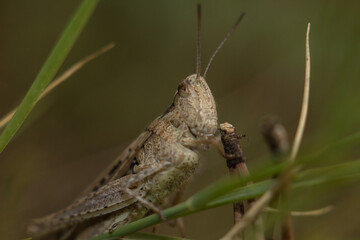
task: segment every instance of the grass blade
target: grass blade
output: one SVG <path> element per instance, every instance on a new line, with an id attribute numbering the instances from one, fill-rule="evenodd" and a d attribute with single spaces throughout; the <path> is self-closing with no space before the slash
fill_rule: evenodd
<path id="1" fill-rule="evenodd" d="M 241 201 L 260 196 L 275 185 L 276 179 L 270 179 L 261 182 L 235 189 L 211 201 L 212 196 L 209 195 L 208 202 L 205 206 L 201 206 L 196 209 L 191 209 L 186 201 L 175 206 L 162 211 L 164 215 L 171 219 L 191 214 L 235 202 Z M 346 182 L 360 179 L 360 160 L 356 160 L 347 163 L 339 164 L 327 167 L 318 168 L 304 171 L 299 173 L 291 186 L 291 189 L 310 187 L 321 184 L 329 184 L 342 181 Z M 127 235 L 162 222 L 158 215 L 154 214 L 153 215 L 146 217 L 128 224 L 124 226 L 120 226 L 111 233 L 105 233 L 92 239 L 94 240 L 100 240 L 111 239 Z M 227 178 L 208 187 L 208 189 L 217 189 L 221 187 L 229 188 Z M 238 183 L 243 183 L 238 179 L 237 179 Z M 236 187 L 235 183 L 232 187 Z"/>
<path id="2" fill-rule="evenodd" d="M 135 233 L 133 234 L 132 234 L 121 239 L 126 240 L 130 239 L 135 240 L 186 240 L 188 239 L 176 237 L 163 235 L 147 233 Z"/>
<path id="3" fill-rule="evenodd" d="M 83 0 L 80 6 L 74 15 L 72 19 L 66 28 L 52 51 L 38 74 L 29 90 L 20 104 L 16 112 L 0 136 L 0 154 L 20 127 L 25 119 L 36 103 L 40 96 L 59 69 L 75 42 L 94 10 L 99 1 L 100 0 Z"/>

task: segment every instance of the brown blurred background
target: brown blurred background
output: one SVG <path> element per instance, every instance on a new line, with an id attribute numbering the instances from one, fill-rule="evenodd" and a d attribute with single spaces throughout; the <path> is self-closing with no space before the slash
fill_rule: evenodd
<path id="1" fill-rule="evenodd" d="M 133 1 L 105 0 L 100 3 L 63 66 L 60 73 L 82 58 L 111 42 L 118 44 L 114 49 L 87 65 L 39 103 L 31 113 L 18 133 L 0 156 L 0 239 L 18 239 L 26 237 L 24 227 L 31 218 L 45 215 L 69 204 L 81 191 L 110 162 L 156 117 L 168 107 L 179 82 L 195 71 L 196 49 L 196 1 Z M 305 55 L 305 34 L 307 23 L 311 21 L 311 75 L 312 83 L 309 118 L 301 153 L 309 153 L 359 130 L 360 81 L 360 1 L 323 0 L 313 1 L 211 1 L 202 1 L 203 11 L 203 68 L 219 43 L 242 11 L 246 12 L 245 18 L 214 61 L 207 78 L 217 103 L 220 122 L 228 121 L 235 125 L 240 133 L 246 133 L 249 139 L 242 142 L 250 170 L 265 163 L 262 159 L 269 154 L 259 132 L 259 125 L 264 115 L 275 114 L 281 118 L 292 138 L 296 127 L 300 109 L 303 87 Z M 69 0 L 57 1 L 34 0 L 30 1 L 12 1 L 0 0 L 0 116 L 4 115 L 20 102 L 80 1 Z M 359 239 L 360 188 L 354 183 L 345 187 L 308 189 L 298 194 L 305 199 L 298 209 L 307 210 L 335 203 L 336 209 L 328 215 L 315 218 L 297 218 L 295 222 L 297 239 Z M 188 237 L 195 239 L 215 239 L 223 235 L 232 225 L 231 205 L 184 218 Z M 186 193 L 186 197 L 227 174 L 225 162 L 212 150 L 202 155 L 202 166 Z M 352 149 L 325 160 L 325 164 L 345 161 L 360 155 L 358 150 Z M 159 233 L 178 234 L 177 230 L 162 225 Z M 317 201 L 305 202 L 308 195 L 316 196 Z"/>

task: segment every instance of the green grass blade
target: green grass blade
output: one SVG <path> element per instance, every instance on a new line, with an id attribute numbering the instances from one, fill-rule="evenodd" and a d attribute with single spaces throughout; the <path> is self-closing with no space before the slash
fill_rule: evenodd
<path id="1" fill-rule="evenodd" d="M 109 233 L 105 233 L 96 237 L 92 238 L 92 240 L 96 240 L 113 239 L 120 236 L 125 236 L 136 232 L 147 227 L 149 227 L 159 223 L 163 221 L 160 218 L 157 214 L 153 214 L 153 215 L 146 217 L 130 223 L 124 226 L 122 226 L 114 230 L 113 232 Z M 162 211 L 163 214 L 169 219 L 171 219 L 186 211 L 187 207 L 185 203 L 180 203 L 180 204 Z"/>
<path id="2" fill-rule="evenodd" d="M 356 180 L 360 180 L 360 160 L 355 160 L 357 161 L 353 161 L 341 164 L 337 164 L 332 166 L 311 169 L 298 173 L 293 182 L 291 186 L 292 189 L 307 187 L 311 187 L 316 185 L 325 184 L 338 183 Z M 255 198 L 260 196 L 264 193 L 275 184 L 276 179 L 271 179 L 236 189 L 208 203 L 206 209 L 215 207 L 239 201 L 242 201 Z"/>
<path id="3" fill-rule="evenodd" d="M 284 169 L 284 164 L 279 164 L 279 165 L 266 168 L 261 170 L 257 172 L 253 172 L 250 176 L 246 177 L 242 177 L 225 179 L 214 184 L 206 188 L 200 192 L 191 197 L 186 201 L 189 209 L 194 210 L 198 209 L 206 205 L 210 201 L 218 197 L 223 195 L 228 192 L 233 190 L 235 188 L 241 187 L 245 185 L 249 182 L 259 181 L 263 179 L 274 175 L 280 172 Z"/>
<path id="4" fill-rule="evenodd" d="M 213 192 L 222 186 L 228 190 L 229 190 L 229 179 L 225 179 L 210 186 L 205 190 L 195 195 L 196 197 L 203 192 L 209 197 L 208 202 L 205 206 L 200 204 L 198 209 L 190 209 L 188 203 L 189 200 L 162 211 L 164 215 L 171 219 L 191 214 L 234 202 L 246 200 L 260 196 L 274 184 L 276 180 L 272 179 L 266 180 L 261 182 L 235 189 L 236 185 L 242 185 L 250 179 L 242 181 L 239 179 L 234 179 L 234 184 L 231 183 L 232 191 L 225 194 L 213 200 L 210 200 L 214 197 L 208 192 Z M 341 164 L 308 170 L 298 173 L 298 175 L 291 186 L 292 188 L 311 187 L 318 184 L 326 184 L 335 182 L 360 179 L 360 160 L 359 160 Z M 112 233 L 105 233 L 97 237 L 93 238 L 93 240 L 101 240 L 124 236 L 141 230 L 147 227 L 152 226 L 161 222 L 161 220 L 158 215 L 154 214 L 115 229 Z M 276 168 L 269 172 L 262 171 L 257 174 L 263 176 L 267 175 L 271 172 L 276 172 L 281 169 L 280 164 L 277 170 Z M 202 203 L 207 202 L 202 198 Z"/>
<path id="5" fill-rule="evenodd" d="M 29 90 L 20 104 L 17 111 L 0 136 L 0 154 L 20 127 L 27 116 L 34 106 L 38 99 L 49 83 L 52 80 L 62 64 L 91 15 L 99 1 L 100 0 L 83 0 L 80 6 L 61 36 L 38 74 Z"/>
<path id="6" fill-rule="evenodd" d="M 135 233 L 133 234 L 132 234 L 122 238 L 124 240 L 129 240 L 127 239 L 136 240 L 186 240 L 188 239 L 176 237 L 164 235 L 157 234 L 145 233 Z"/>
<path id="7" fill-rule="evenodd" d="M 326 167 L 311 169 L 298 173 L 295 179 L 293 188 L 300 187 L 309 187 L 313 186 L 317 184 L 329 184 L 333 182 L 337 183 L 341 183 L 343 181 L 358 179 L 360 175 L 360 160 L 355 161 L 347 162 L 346 163 L 338 164 Z"/>
<path id="8" fill-rule="evenodd" d="M 283 168 L 283 164 L 269 168 L 263 169 L 249 177 L 245 178 L 226 178 L 212 185 L 190 198 L 186 201 L 175 206 L 167 209 L 161 212 L 170 220 L 184 215 L 190 214 L 193 211 L 202 210 L 205 204 L 215 198 L 224 193 L 232 190 L 240 186 L 243 186 L 250 181 L 259 180 L 269 177 L 276 173 L 280 172 Z M 110 233 L 105 233 L 92 239 L 93 240 L 101 240 L 108 239 L 121 236 L 125 236 L 156 224 L 162 222 L 161 218 L 156 214 L 152 214 L 154 215 L 149 216 L 120 227 L 116 229 Z"/>
<path id="9" fill-rule="evenodd" d="M 347 136 L 323 148 L 306 155 L 299 157 L 297 161 L 301 164 L 306 164 L 314 162 L 318 163 L 327 160 L 326 156 L 334 152 L 342 150 L 344 148 L 348 148 L 360 143 L 360 131 L 355 133 Z"/>

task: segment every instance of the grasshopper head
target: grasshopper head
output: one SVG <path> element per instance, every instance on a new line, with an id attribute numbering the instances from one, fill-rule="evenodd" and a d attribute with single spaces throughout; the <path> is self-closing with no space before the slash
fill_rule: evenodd
<path id="1" fill-rule="evenodd" d="M 198 19 L 197 42 L 197 55 L 196 74 L 190 75 L 179 84 L 173 104 L 175 110 L 177 115 L 188 127 L 191 132 L 195 137 L 208 136 L 213 136 L 217 129 L 218 121 L 216 107 L 212 93 L 205 80 L 206 75 L 212 62 L 219 51 L 235 29 L 240 22 L 244 15 L 244 13 L 240 15 L 240 16 L 226 36 L 215 51 L 211 57 L 202 77 L 201 74 L 201 43 L 200 39 L 201 25 L 201 7 L 198 3 L 197 12 Z"/>
<path id="2" fill-rule="evenodd" d="M 189 128 L 189 129 L 194 136 L 213 136 L 217 129 L 218 121 L 216 107 L 214 99 L 210 89 L 204 78 L 195 74 L 189 76 L 180 83 L 174 99 L 174 105 L 178 108 L 180 117 L 185 123 Z"/>

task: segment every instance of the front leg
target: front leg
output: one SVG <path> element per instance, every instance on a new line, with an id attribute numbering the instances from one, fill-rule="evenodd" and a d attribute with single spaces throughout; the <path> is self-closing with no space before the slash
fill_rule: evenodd
<path id="1" fill-rule="evenodd" d="M 184 138 L 183 138 L 181 143 L 185 146 L 191 148 L 195 148 L 203 150 L 207 150 L 210 145 L 214 146 L 220 154 L 220 155 L 224 157 L 226 155 L 225 154 L 221 140 L 219 136 L 206 136 L 194 138 L 193 136 L 188 136 Z"/>

